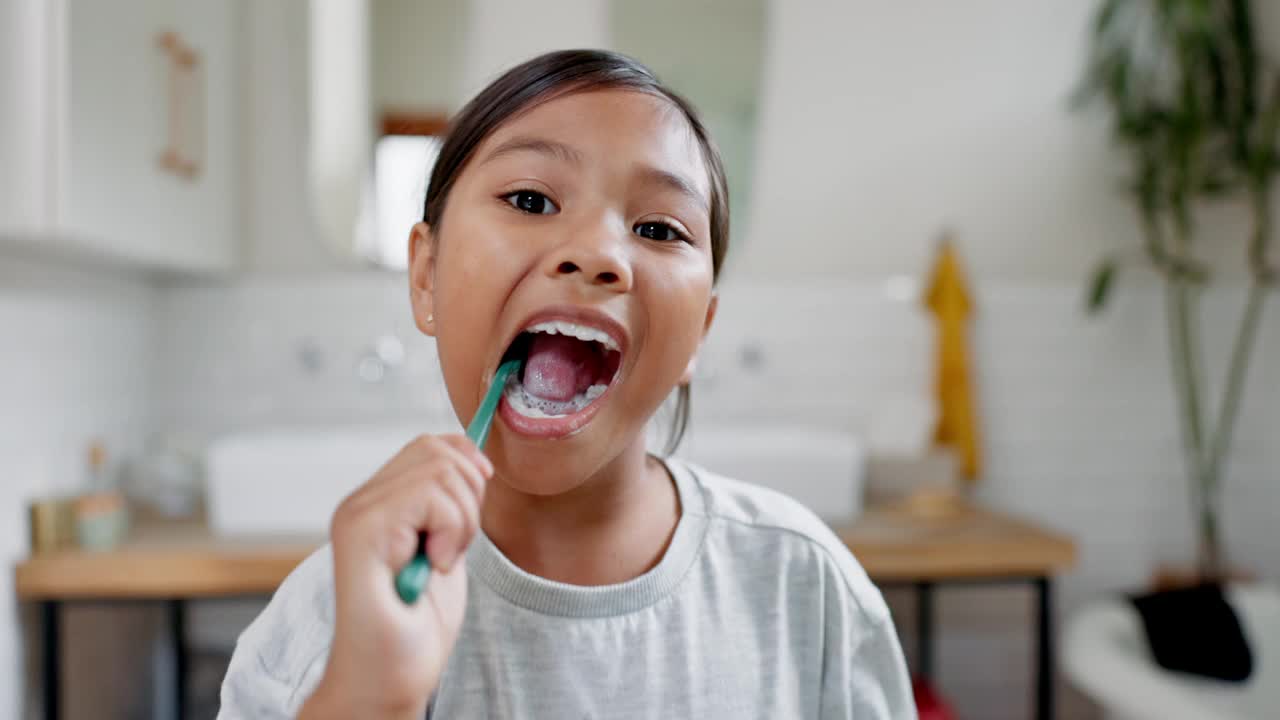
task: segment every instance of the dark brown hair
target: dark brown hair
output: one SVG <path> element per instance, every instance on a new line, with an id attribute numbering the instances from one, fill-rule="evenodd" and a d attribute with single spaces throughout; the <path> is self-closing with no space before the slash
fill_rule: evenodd
<path id="1" fill-rule="evenodd" d="M 510 69 L 487 86 L 453 117 L 432 170 L 424 202 L 423 221 L 439 232 L 450 190 L 479 145 L 500 126 L 514 117 L 554 98 L 571 93 L 596 90 L 619 89 L 648 93 L 669 101 L 681 112 L 698 142 L 710 176 L 710 239 L 713 267 L 713 282 L 718 279 L 729 241 L 729 203 L 726 177 L 719 152 L 693 106 L 681 96 L 663 85 L 652 71 L 636 60 L 620 53 L 600 50 L 564 50 L 543 54 Z M 689 385 L 681 385 L 678 389 L 672 424 L 665 451 L 670 454 L 677 448 L 689 424 L 691 395 Z"/>

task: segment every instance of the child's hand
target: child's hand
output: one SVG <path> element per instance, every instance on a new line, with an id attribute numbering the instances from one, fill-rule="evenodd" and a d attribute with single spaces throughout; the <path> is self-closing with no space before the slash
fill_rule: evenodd
<path id="1" fill-rule="evenodd" d="M 344 500 L 333 517 L 331 528 L 336 608 L 334 639 L 323 678 L 301 713 L 303 717 L 322 717 L 338 712 L 350 717 L 422 717 L 459 633 L 466 599 L 465 552 L 479 525 L 479 510 L 485 483 L 494 471 L 491 462 L 464 435 L 423 436 L 410 443 L 361 487 Z M 428 533 L 427 552 L 431 567 L 427 588 L 414 605 L 405 605 L 394 588 L 394 577 L 416 552 L 419 530 Z"/>

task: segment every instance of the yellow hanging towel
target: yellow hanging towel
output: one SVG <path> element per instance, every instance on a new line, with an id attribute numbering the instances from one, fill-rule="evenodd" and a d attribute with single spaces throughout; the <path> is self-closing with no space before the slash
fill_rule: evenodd
<path id="1" fill-rule="evenodd" d="M 979 477 L 981 467 L 979 433 L 974 403 L 967 331 L 967 321 L 973 309 L 971 296 L 951 239 L 944 237 L 940 245 L 924 300 L 926 308 L 935 316 L 936 336 L 936 388 L 939 416 L 935 436 L 935 444 L 952 448 L 957 455 L 962 476 L 971 482 Z"/>

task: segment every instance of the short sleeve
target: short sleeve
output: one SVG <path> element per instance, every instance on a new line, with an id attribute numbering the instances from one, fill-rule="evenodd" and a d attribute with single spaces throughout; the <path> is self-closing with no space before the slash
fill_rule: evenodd
<path id="1" fill-rule="evenodd" d="M 846 552 L 834 564 L 830 576 L 826 578 L 824 654 L 820 719 L 828 720 L 916 720 L 917 716 L 909 674 L 891 616 L 880 592 L 871 583 L 853 557 Z"/>
<path id="2" fill-rule="evenodd" d="M 891 622 L 885 622 L 865 629 L 859 641 L 833 645 L 827 649 L 820 717 L 824 720 L 913 720 L 917 717 L 910 683 L 900 645 L 895 635 Z"/>
<path id="3" fill-rule="evenodd" d="M 331 557 L 327 546 L 313 554 L 295 569 L 278 589 L 267 606 L 239 637 L 221 688 L 218 720 L 282 720 L 294 718 L 322 676 L 333 634 L 333 610 Z"/>

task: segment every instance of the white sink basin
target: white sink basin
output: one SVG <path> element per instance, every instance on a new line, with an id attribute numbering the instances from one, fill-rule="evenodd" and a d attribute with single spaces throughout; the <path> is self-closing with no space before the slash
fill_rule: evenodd
<path id="1" fill-rule="evenodd" d="M 854 519 L 861 512 L 865 465 L 865 448 L 855 436 L 833 430 L 792 425 L 770 425 L 758 424 L 718 425 L 692 425 L 677 455 L 719 474 L 774 489 L 799 501 L 824 520 L 835 523 Z"/>
<path id="2" fill-rule="evenodd" d="M 210 526 L 220 535 L 325 534 L 336 506 L 414 437 L 425 432 L 458 432 L 456 425 L 436 426 L 397 424 L 318 428 L 286 428 L 256 431 L 223 437 L 210 446 L 207 457 L 207 491 Z M 721 474 L 769 487 L 790 495 L 828 521 L 842 521 L 856 516 L 860 509 L 864 460 L 862 448 L 853 436 L 831 431 L 791 426 L 744 425 L 740 426 L 702 425 L 691 427 L 678 455 Z"/>
<path id="3" fill-rule="evenodd" d="M 420 424 L 399 424 L 317 428 L 286 428 L 256 431 L 223 437 L 209 447 L 207 457 L 207 492 L 209 523 L 214 532 L 225 535 L 290 534 L 327 535 L 330 518 L 342 499 L 366 480 L 411 440 L 422 433 L 460 432 L 456 425 L 433 427 Z"/>

